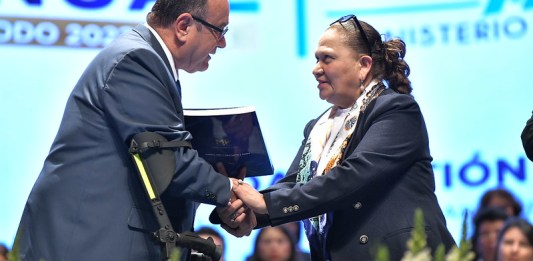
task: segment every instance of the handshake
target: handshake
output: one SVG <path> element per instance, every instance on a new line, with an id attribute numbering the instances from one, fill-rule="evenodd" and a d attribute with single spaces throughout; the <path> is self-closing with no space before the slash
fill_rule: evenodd
<path id="1" fill-rule="evenodd" d="M 231 234 L 237 237 L 249 236 L 251 232 L 257 225 L 257 220 L 255 214 L 267 214 L 266 204 L 262 194 L 257 191 L 251 186 L 240 179 L 230 178 L 232 184 L 232 188 L 230 202 L 227 207 L 217 207 L 215 210 L 222 222 L 221 227 Z"/>

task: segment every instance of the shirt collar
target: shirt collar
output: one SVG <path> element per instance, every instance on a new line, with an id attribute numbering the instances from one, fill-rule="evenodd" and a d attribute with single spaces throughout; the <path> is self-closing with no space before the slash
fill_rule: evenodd
<path id="1" fill-rule="evenodd" d="M 154 35 L 162 47 L 165 54 L 169 62 L 170 63 L 174 78 L 176 81 L 180 78 L 178 78 L 178 73 L 176 69 L 174 61 L 172 55 L 170 51 L 162 39 L 159 35 L 155 30 L 155 29 L 151 27 L 148 23 L 145 23 L 144 26 L 146 26 Z"/>

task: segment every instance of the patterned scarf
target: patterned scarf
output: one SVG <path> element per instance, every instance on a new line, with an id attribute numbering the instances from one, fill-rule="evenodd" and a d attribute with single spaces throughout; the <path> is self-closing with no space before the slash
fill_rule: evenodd
<path id="1" fill-rule="evenodd" d="M 366 88 L 351 108 L 342 109 L 334 106 L 325 113 L 315 124 L 306 142 L 300 162 L 296 181 L 302 183 L 306 183 L 314 177 L 325 175 L 333 168 L 338 165 L 340 161 L 357 124 L 359 115 L 373 99 L 375 99 L 385 88 L 382 82 L 377 82 L 373 81 L 370 88 Z M 321 250 L 327 259 L 329 259 L 329 253 L 325 250 L 327 233 L 332 223 L 333 219 L 333 212 L 329 212 L 303 221 L 307 236 L 311 245 L 317 249 Z"/>

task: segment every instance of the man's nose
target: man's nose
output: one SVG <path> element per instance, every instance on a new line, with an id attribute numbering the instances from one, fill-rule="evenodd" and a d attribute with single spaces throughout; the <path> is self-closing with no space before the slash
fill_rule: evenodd
<path id="1" fill-rule="evenodd" d="M 312 73 L 315 77 L 315 78 L 319 76 L 323 73 L 323 70 L 319 63 L 316 63 L 312 71 Z"/>
<path id="2" fill-rule="evenodd" d="M 217 41 L 217 47 L 220 48 L 225 48 L 226 46 L 226 40 L 224 35 L 222 38 Z"/>

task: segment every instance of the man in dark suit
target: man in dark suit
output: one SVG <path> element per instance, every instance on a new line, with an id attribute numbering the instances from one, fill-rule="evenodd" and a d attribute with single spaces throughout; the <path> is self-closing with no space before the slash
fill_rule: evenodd
<path id="1" fill-rule="evenodd" d="M 192 138 L 184 125 L 178 69 L 191 73 L 206 70 L 212 53 L 226 46 L 224 35 L 229 21 L 229 5 L 227 0 L 157 0 L 147 18 L 147 23 L 139 26 L 121 36 L 98 54 L 80 78 L 69 97 L 60 127 L 43 168 L 29 196 L 20 224 L 17 238 L 22 260 L 161 260 L 160 245 L 149 235 L 159 227 L 128 151 L 133 136 L 146 131 L 158 133 L 170 141 L 186 141 Z M 175 232 L 192 231 L 196 207 L 201 203 L 225 206 L 230 201 L 231 181 L 216 171 L 192 149 L 182 147 L 172 150 L 176 170 L 166 190 L 160 192 Z M 181 249 L 182 260 L 188 259 L 188 249 Z"/>
<path id="2" fill-rule="evenodd" d="M 521 137 L 524 149 L 527 156 L 532 162 L 533 160 L 533 115 L 527 122 L 525 127 L 521 135 Z"/>

